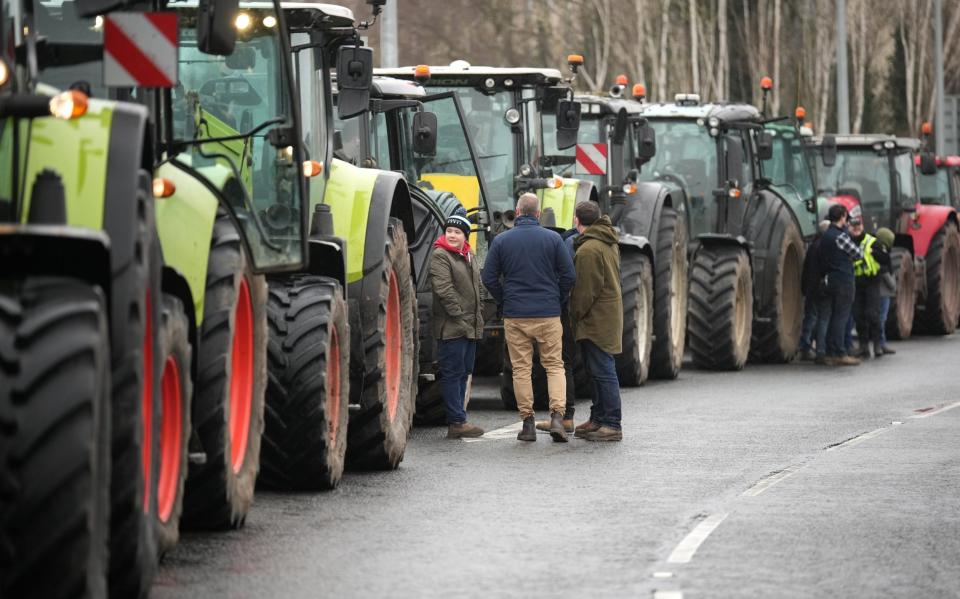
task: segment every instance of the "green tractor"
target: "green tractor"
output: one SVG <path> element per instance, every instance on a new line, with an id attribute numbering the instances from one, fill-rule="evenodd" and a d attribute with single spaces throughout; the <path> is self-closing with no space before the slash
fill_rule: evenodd
<path id="1" fill-rule="evenodd" d="M 418 324 L 416 284 L 407 241 L 416 237 L 411 192 L 402 174 L 357 166 L 341 159 L 335 143 L 331 70 L 339 73 L 339 99 L 336 108 L 341 120 L 357 118 L 369 111 L 372 50 L 360 46 L 359 32 L 351 10 L 333 4 L 283 3 L 299 88 L 304 149 L 313 167 L 309 198 L 310 211 L 309 261 L 294 274 L 271 278 L 268 310 L 271 327 L 269 409 L 264 456 L 265 483 L 278 488 L 315 489 L 332 488 L 338 483 L 345 466 L 357 469 L 394 469 L 402 462 L 414 414 L 418 374 Z M 373 3 L 376 15 L 383 1 Z"/>
<path id="2" fill-rule="evenodd" d="M 268 3 L 238 14 L 235 0 L 176 4 L 179 43 L 165 59 L 179 63 L 179 82 L 176 90 L 123 86 L 106 90 L 103 84 L 105 37 L 119 15 L 150 19 L 141 9 L 163 9 L 162 4 L 144 3 L 134 12 L 110 11 L 102 2 L 28 2 L 14 15 L 29 26 L 3 30 L 32 32 L 37 39 L 15 40 L 26 81 L 92 93 L 89 113 L 62 131 L 40 119 L 28 127 L 6 127 L 13 139 L 4 148 L 26 161 L 25 178 L 15 183 L 10 219 L 27 224 L 34 217 L 91 229 L 107 260 L 101 281 L 111 311 L 112 399 L 112 459 L 110 554 L 110 591 L 117 595 L 146 595 L 159 556 L 177 541 L 180 524 L 197 528 L 225 528 L 241 526 L 251 506 L 259 462 L 266 379 L 266 273 L 301 268 L 306 259 L 306 197 L 289 44 L 280 12 Z M 57 251 L 74 259 L 65 272 L 98 273 L 94 255 L 64 248 Z M 31 218 L 30 198 L 51 192 L 53 211 L 38 210 Z M 19 260 L 23 273 L 45 272 L 40 258 Z M 75 147 L 75 158 L 64 161 L 65 149 Z"/>
<path id="3" fill-rule="evenodd" d="M 639 181 L 665 182 L 684 195 L 690 234 L 691 266 L 687 333 L 694 364 L 705 369 L 740 370 L 749 359 L 764 362 L 784 362 L 792 359 L 797 350 L 803 313 L 800 283 L 805 244 L 816 233 L 816 191 L 800 134 L 795 128 L 764 117 L 755 107 L 744 104 L 702 104 L 696 94 L 678 94 L 673 104 L 645 104 L 641 114 L 654 129 L 659 148 L 656 156 L 639 175 Z"/>
<path id="4" fill-rule="evenodd" d="M 372 79 L 370 108 L 363 118 L 346 121 L 336 120 L 336 154 L 350 163 L 368 168 L 383 167 L 404 174 L 413 200 L 415 235 L 409 245 L 416 280 L 420 322 L 419 347 L 419 386 L 416 404 L 416 421 L 423 424 L 444 422 L 445 413 L 438 382 L 440 374 L 436 361 L 436 342 L 430 325 L 433 307 L 430 281 L 427 275 L 434 242 L 442 233 L 446 217 L 461 206 L 472 206 L 467 214 L 477 224 L 469 240 L 482 263 L 487 247 L 487 195 L 457 95 L 450 92 L 428 95 L 422 86 L 412 81 L 376 76 Z"/>

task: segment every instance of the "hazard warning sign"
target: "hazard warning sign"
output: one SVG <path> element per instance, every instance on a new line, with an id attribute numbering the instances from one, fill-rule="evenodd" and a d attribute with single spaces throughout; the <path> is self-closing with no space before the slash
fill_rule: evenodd
<path id="1" fill-rule="evenodd" d="M 576 160 L 575 173 L 583 175 L 606 175 L 607 145 L 602 143 L 577 144 L 576 149 Z"/>
<path id="2" fill-rule="evenodd" d="M 176 12 L 168 11 L 147 13 L 120 13 L 104 17 L 104 82 L 108 87 L 174 87 L 177 81 L 177 63 L 178 25 Z"/>

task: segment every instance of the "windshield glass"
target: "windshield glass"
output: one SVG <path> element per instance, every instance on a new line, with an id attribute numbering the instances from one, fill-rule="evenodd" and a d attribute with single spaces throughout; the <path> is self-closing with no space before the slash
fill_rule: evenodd
<path id="1" fill-rule="evenodd" d="M 456 93 L 466 118 L 471 137 L 478 155 L 481 171 L 491 197 L 489 202 L 491 211 L 502 211 L 514 208 L 514 174 L 517 170 L 514 160 L 514 139 L 509 125 L 503 117 L 508 108 L 514 107 L 514 97 L 512 92 L 504 91 L 489 96 L 472 87 L 431 87 L 428 92 L 452 91 Z M 440 146 L 448 142 L 440 124 L 441 129 L 438 134 L 438 156 L 440 153 Z"/>
<path id="2" fill-rule="evenodd" d="M 801 138 L 792 128 L 778 127 L 767 127 L 773 135 L 773 157 L 769 160 L 763 162 L 764 175 L 775 184 L 792 186 L 803 200 L 813 198 L 815 194 L 815 188 L 810 169 L 807 162 L 808 158 Z"/>
<path id="3" fill-rule="evenodd" d="M 937 205 L 950 205 L 949 172 L 947 169 L 938 169 L 935 174 L 929 175 L 918 174 L 919 191 L 922 204 Z"/>
<path id="4" fill-rule="evenodd" d="M 888 155 L 883 151 L 879 152 L 869 147 L 838 147 L 836 164 L 830 167 L 824 166 L 818 152 L 816 162 L 819 186 L 829 195 L 852 195 L 860 200 L 863 210 L 874 218 L 881 218 L 889 213 L 892 204 Z"/>
<path id="5" fill-rule="evenodd" d="M 897 176 L 899 191 L 899 202 L 900 206 L 906 206 L 915 204 L 918 200 L 918 197 L 913 155 L 909 150 L 901 150 L 894 156 L 894 169 Z"/>
<path id="6" fill-rule="evenodd" d="M 102 45 L 102 25 L 93 18 L 81 19 L 77 16 L 75 8 L 76 3 L 72 1 L 62 2 L 58 0 L 35 1 L 33 5 L 37 36 L 46 40 L 48 47 L 59 45 L 67 45 L 66 54 L 78 54 L 86 45 L 93 49 Z M 40 66 L 39 80 L 58 89 L 65 89 L 77 82 L 83 82 L 88 86 L 92 96 L 102 98 L 107 95 L 103 82 L 103 64 L 100 59 L 91 57 L 88 61 L 69 60 L 64 66 L 57 66 L 54 60 Z"/>
<path id="7" fill-rule="evenodd" d="M 656 135 L 657 151 L 653 159 L 644 166 L 640 175 L 640 181 L 656 181 L 671 180 L 679 184 L 685 189 L 692 204 L 704 202 L 710 198 L 713 187 L 717 184 L 717 154 L 716 143 L 704 127 L 691 120 L 654 119 L 649 121 Z"/>

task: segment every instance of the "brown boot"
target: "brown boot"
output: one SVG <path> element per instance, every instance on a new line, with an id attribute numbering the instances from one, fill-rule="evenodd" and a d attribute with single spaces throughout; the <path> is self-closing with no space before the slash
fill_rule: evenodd
<path id="1" fill-rule="evenodd" d="M 587 434 L 595 431 L 599 429 L 601 425 L 589 420 L 577 426 L 574 431 L 574 436 L 580 438 L 585 438 Z"/>
<path id="2" fill-rule="evenodd" d="M 561 442 L 566 443 L 568 440 L 563 423 L 562 414 L 558 412 L 555 412 L 551 414 L 550 430 L 549 431 L 551 436 L 555 442 Z"/>
<path id="3" fill-rule="evenodd" d="M 543 421 L 536 421 L 536 429 L 540 431 L 549 432 L 551 425 L 551 420 L 545 420 Z M 571 419 L 564 419 L 562 421 L 565 432 L 570 433 L 574 433 L 574 421 Z"/>
<path id="4" fill-rule="evenodd" d="M 599 442 L 618 442 L 622 440 L 622 431 L 601 425 L 597 430 L 587 433 L 584 438 L 588 441 Z"/>
<path id="5" fill-rule="evenodd" d="M 534 442 L 536 441 L 536 435 L 535 422 L 533 416 L 531 416 L 524 419 L 521 432 L 518 434 L 517 439 L 521 441 Z"/>
<path id="6" fill-rule="evenodd" d="M 842 366 L 853 366 L 861 364 L 861 360 L 855 357 L 847 355 L 836 357 L 836 364 Z"/>
<path id="7" fill-rule="evenodd" d="M 466 423 L 454 424 L 448 425 L 448 430 L 447 439 L 474 438 L 482 436 L 485 432 L 482 428 Z"/>

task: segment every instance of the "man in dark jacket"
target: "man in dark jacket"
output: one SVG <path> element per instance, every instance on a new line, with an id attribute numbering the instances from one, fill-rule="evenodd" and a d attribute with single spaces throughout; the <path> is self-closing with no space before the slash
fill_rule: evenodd
<path id="1" fill-rule="evenodd" d="M 559 234 L 539 226 L 539 200 L 535 194 L 525 193 L 518 199 L 514 227 L 496 236 L 490 246 L 482 274 L 483 283 L 492 297 L 501 305 L 504 318 L 504 333 L 513 369 L 513 384 L 523 428 L 517 439 L 525 441 L 536 441 L 531 374 L 535 342 L 539 350 L 541 362 L 546 371 L 551 415 L 550 433 L 555 441 L 567 441 L 562 421 L 565 407 L 566 384 L 562 353 L 561 305 L 575 282 L 573 262 Z"/>
<path id="2" fill-rule="evenodd" d="M 823 294 L 822 284 L 823 280 L 819 251 L 819 241 L 830 224 L 827 220 L 820 222 L 818 234 L 807 248 L 803 265 L 801 284 L 801 289 L 804 299 L 804 316 L 799 347 L 800 359 L 805 360 L 815 360 L 817 353 L 823 357 L 825 353 L 824 341 L 818 333 L 820 329 L 818 325 L 819 320 L 817 306 L 819 297 Z M 814 344 L 817 340 L 816 347 L 816 354 L 814 350 Z"/>
<path id="3" fill-rule="evenodd" d="M 575 222 L 580 233 L 575 242 L 576 252 L 574 260 L 577 276 L 570 300 L 570 316 L 586 367 L 593 380 L 593 401 L 590 420 L 577 427 L 575 435 L 591 441 L 618 441 L 622 440 L 621 423 L 621 400 L 614 355 L 622 352 L 623 312 L 620 271 L 619 237 L 608 216 L 600 216 L 600 208 L 594 202 L 582 202 L 575 208 Z"/>
<path id="4" fill-rule="evenodd" d="M 855 292 L 853 263 L 862 258 L 862 252 L 852 240 L 846 231 L 848 212 L 844 205 L 834 204 L 828 209 L 828 219 L 831 223 L 821 239 L 819 247 L 821 267 L 826 279 L 825 294 L 826 298 L 821 311 L 829 319 L 826 356 L 820 362 L 829 365 L 858 365 L 861 361 L 846 354 L 845 339 L 846 324 L 849 320 Z"/>

